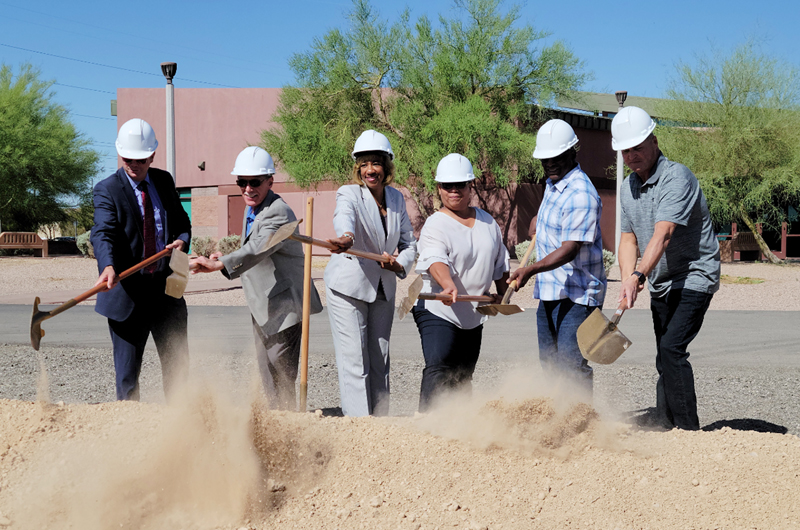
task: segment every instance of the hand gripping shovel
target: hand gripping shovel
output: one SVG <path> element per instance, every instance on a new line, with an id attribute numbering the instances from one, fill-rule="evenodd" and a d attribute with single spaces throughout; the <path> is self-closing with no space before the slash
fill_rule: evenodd
<path id="1" fill-rule="evenodd" d="M 611 364 L 621 356 L 632 343 L 616 326 L 625 310 L 626 300 L 622 301 L 610 321 L 599 308 L 595 309 L 579 327 L 577 331 L 577 340 L 580 351 L 585 359 L 600 364 Z"/>
<path id="2" fill-rule="evenodd" d="M 35 350 L 39 350 L 41 340 L 46 333 L 41 327 L 41 323 L 71 308 L 103 290 L 103 285 L 98 285 L 50 311 L 40 311 L 38 307 L 40 300 L 39 296 L 35 298 L 33 307 L 30 332 L 32 346 Z M 188 271 L 188 256 L 180 250 L 165 249 L 120 274 L 119 279 L 123 279 L 164 257 L 173 251 L 173 256 L 170 262 L 170 268 L 175 263 L 185 262 L 187 271 L 183 274 L 184 282 L 181 288 L 179 280 L 173 279 L 177 274 L 168 277 L 167 294 L 179 299 L 185 289 L 186 275 Z M 170 280 L 172 280 L 172 292 L 170 292 Z M 175 295 L 179 289 L 181 294 Z M 180 271 L 176 271 L 180 277 Z"/>
<path id="3" fill-rule="evenodd" d="M 510 297 L 516 290 L 518 283 L 517 278 L 509 284 L 500 304 L 490 304 L 479 306 L 475 309 L 481 314 L 491 316 L 496 316 L 497 314 L 510 315 L 516 314 L 524 311 L 524 309 L 516 305 L 509 304 Z M 534 236 L 518 267 L 519 268 L 526 266 L 535 247 L 536 236 Z"/>
<path id="4" fill-rule="evenodd" d="M 327 241 L 301 235 L 295 232 L 301 220 L 298 220 L 282 226 L 275 232 L 261 250 L 261 252 L 265 252 L 287 239 L 291 239 L 303 243 L 318 246 L 332 250 L 338 250 L 339 247 Z M 389 263 L 390 259 L 383 255 L 354 249 L 348 249 L 344 253 L 384 263 Z"/>
<path id="5" fill-rule="evenodd" d="M 442 293 L 433 294 L 429 293 L 420 293 L 423 286 L 422 275 L 417 277 L 408 288 L 408 295 L 402 299 L 397 311 L 397 315 L 400 320 L 403 320 L 418 299 L 427 300 L 436 300 L 443 301 L 452 299 L 450 295 Z M 490 302 L 495 298 L 485 295 L 457 295 L 456 302 Z"/>

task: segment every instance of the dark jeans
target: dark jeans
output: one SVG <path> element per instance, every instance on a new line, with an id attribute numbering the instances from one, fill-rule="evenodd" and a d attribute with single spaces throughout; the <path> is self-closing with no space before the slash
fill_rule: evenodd
<path id="1" fill-rule="evenodd" d="M 593 387 L 593 370 L 581 353 L 577 341 L 577 329 L 585 320 L 595 308 L 575 303 L 568 298 L 555 301 L 540 301 L 537 311 L 537 328 L 540 362 L 543 369 L 546 373 L 565 377 L 574 381 L 591 394 Z"/>
<path id="2" fill-rule="evenodd" d="M 440 395 L 448 391 L 457 390 L 471 390 L 471 380 L 479 356 L 482 336 L 482 325 L 472 329 L 463 329 L 431 313 L 419 304 L 413 308 L 412 312 L 420 334 L 424 359 L 426 365 L 423 371 L 420 394 L 419 411 L 424 412 L 428 411 Z"/>
<path id="3" fill-rule="evenodd" d="M 659 376 L 657 384 L 657 418 L 667 426 L 673 426 L 687 430 L 698 430 L 697 402 L 694 384 L 693 370 L 688 360 L 689 354 L 687 350 L 689 343 L 695 338 L 699 331 L 713 295 L 685 289 L 674 289 L 661 298 L 651 298 L 651 307 L 657 346 L 656 366 Z"/>

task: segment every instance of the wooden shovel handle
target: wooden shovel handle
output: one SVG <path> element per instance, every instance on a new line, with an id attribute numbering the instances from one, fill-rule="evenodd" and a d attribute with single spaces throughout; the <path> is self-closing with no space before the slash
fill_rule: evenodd
<path id="1" fill-rule="evenodd" d="M 535 233 L 519 265 L 517 271 L 521 268 L 526 266 L 535 247 L 536 237 Z M 518 280 L 516 279 L 510 283 L 508 288 L 502 299 L 501 304 L 507 304 L 510 300 L 512 294 L 516 289 L 518 284 Z"/>
<path id="2" fill-rule="evenodd" d="M 45 320 L 53 317 L 62 312 L 67 310 L 97 294 L 103 290 L 105 284 L 100 284 L 53 309 L 49 312 L 40 320 Z M 150 257 L 138 264 L 126 270 L 119 275 L 119 279 L 121 280 L 171 253 L 172 249 L 165 249 L 160 252 Z"/>
<path id="3" fill-rule="evenodd" d="M 618 307 L 615 312 L 610 321 L 616 326 L 621 318 L 627 307 L 627 300 L 623 298 L 623 300 Z"/>
<path id="4" fill-rule="evenodd" d="M 302 243 L 318 246 L 332 250 L 336 250 L 341 248 L 325 240 L 321 240 L 310 237 L 297 234 L 291 234 L 289 238 Z M 382 255 L 354 249 L 347 249 L 345 253 L 372 260 L 385 263 L 389 263 L 390 259 Z"/>
<path id="5" fill-rule="evenodd" d="M 119 275 L 119 280 L 124 279 L 173 252 L 171 248 L 166 248 L 159 252 L 126 270 Z M 103 290 L 103 285 L 101 284 L 78 296 L 73 299 L 76 304 L 84 301 Z"/>
<path id="6" fill-rule="evenodd" d="M 491 296 L 483 295 L 457 295 L 456 300 L 458 302 L 491 302 L 495 299 Z M 442 293 L 438 293 L 434 294 L 430 293 L 420 293 L 417 298 L 424 300 L 435 300 L 442 301 L 451 300 L 452 296 Z"/>

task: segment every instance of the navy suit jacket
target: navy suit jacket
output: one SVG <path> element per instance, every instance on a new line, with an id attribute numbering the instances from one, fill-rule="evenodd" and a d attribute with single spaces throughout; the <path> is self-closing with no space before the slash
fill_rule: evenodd
<path id="1" fill-rule="evenodd" d="M 96 185 L 93 192 L 94 212 L 94 224 L 91 235 L 91 240 L 100 273 L 111 264 L 118 275 L 142 261 L 144 245 L 143 240 L 143 220 L 136 197 L 123 168 Z M 153 284 L 145 285 L 143 274 L 135 273 L 110 290 L 98 294 L 95 309 L 99 314 L 116 321 L 124 321 L 130 316 L 135 306 L 153 302 Z M 148 174 L 151 182 L 155 188 L 164 211 L 164 229 L 167 244 L 173 242 L 182 234 L 188 234 L 185 240 L 187 250 L 191 236 L 191 223 L 181 204 L 173 179 L 168 172 L 150 167 Z M 156 273 L 157 280 L 155 287 L 163 292 L 167 277 L 171 271 L 167 270 Z"/>

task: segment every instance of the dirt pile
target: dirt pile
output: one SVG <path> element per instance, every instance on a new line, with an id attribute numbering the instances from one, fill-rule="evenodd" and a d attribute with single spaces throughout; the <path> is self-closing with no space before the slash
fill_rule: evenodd
<path id="1" fill-rule="evenodd" d="M 67 405 L 0 400 L 0 527 L 17 528 L 257 529 L 266 528 L 474 529 L 545 528 L 790 528 L 800 526 L 800 509 L 795 493 L 800 485 L 800 440 L 794 436 L 733 431 L 727 428 L 714 432 L 642 432 L 602 421 L 590 406 L 546 397 L 486 400 L 459 398 L 428 415 L 411 418 L 340 418 L 269 411 L 263 402 L 234 403 L 205 387 L 192 391 L 170 407 L 125 402 L 94 405 Z"/>

